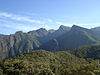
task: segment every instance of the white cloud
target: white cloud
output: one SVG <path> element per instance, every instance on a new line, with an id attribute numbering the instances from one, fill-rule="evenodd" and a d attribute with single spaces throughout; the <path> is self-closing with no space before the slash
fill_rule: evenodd
<path id="1" fill-rule="evenodd" d="M 11 28 L 9 29 L 21 30 L 26 32 L 31 30 L 35 30 L 43 27 L 47 29 L 51 28 L 50 27 L 50 24 L 53 23 L 53 20 L 49 18 L 44 18 L 40 17 L 42 18 L 38 20 L 32 18 L 35 16 L 30 15 L 32 16 L 26 16 L 24 13 L 24 16 L 15 14 L 13 14 L 5 12 L 0 12 L 0 27 L 7 27 L 8 29 Z"/>
<path id="2" fill-rule="evenodd" d="M 54 21 L 51 19 L 47 19 L 48 22 L 51 23 Z"/>
<path id="3" fill-rule="evenodd" d="M 80 17 L 74 16 L 70 18 L 74 19 L 80 19 Z"/>
<path id="4" fill-rule="evenodd" d="M 1 20 L 0 18 L 0 27 L 6 27 L 11 29 L 15 29 L 15 30 L 19 31 L 19 30 L 27 32 L 27 31 L 34 30 L 38 29 L 39 28 L 33 25 L 31 25 L 31 26 L 19 23 L 15 23 L 11 21 Z"/>
<path id="5" fill-rule="evenodd" d="M 41 27 L 43 28 L 50 29 L 50 25 L 45 24 Z"/>
<path id="6" fill-rule="evenodd" d="M 19 25 L 21 26 L 16 26 L 17 31 L 18 30 L 29 31 L 39 29 L 36 27 L 29 26 L 23 25 Z"/>
<path id="7" fill-rule="evenodd" d="M 39 20 L 35 20 L 29 17 L 19 15 L 6 13 L 4 12 L 0 12 L 0 16 L 3 17 L 9 18 L 15 20 L 20 21 L 24 21 L 28 22 L 33 23 L 43 24 L 44 22 Z"/>
<path id="8" fill-rule="evenodd" d="M 100 26 L 100 23 L 86 24 L 82 23 L 84 24 L 76 23 L 71 24 L 73 23 L 70 23 L 62 22 L 51 20 L 53 19 L 47 18 L 39 17 L 40 19 L 39 20 L 33 19 L 34 17 L 34 15 L 32 16 L 33 15 L 29 16 L 25 16 L 14 14 L 9 13 L 5 12 L 0 12 L 0 27 L 7 27 L 8 29 L 11 28 L 9 29 L 21 30 L 26 32 L 31 30 L 35 30 L 40 28 L 43 27 L 41 28 L 52 29 L 56 29 L 61 25 L 69 26 L 70 27 L 74 24 L 79 26 L 88 28 L 92 28 L 98 26 Z M 73 17 L 73 19 L 77 19 L 80 17 Z M 66 18 L 69 16 L 65 16 Z"/>
<path id="9" fill-rule="evenodd" d="M 62 22 L 56 22 L 56 23 L 58 26 L 63 25 L 71 27 L 73 24 L 70 24 Z"/>

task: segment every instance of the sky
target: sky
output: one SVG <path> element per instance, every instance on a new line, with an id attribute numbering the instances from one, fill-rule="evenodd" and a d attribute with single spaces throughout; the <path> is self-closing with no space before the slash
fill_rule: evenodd
<path id="1" fill-rule="evenodd" d="M 63 25 L 71 27 L 74 24 L 83 27 L 87 28 L 91 28 L 100 26 L 100 0 L 0 0 L 0 34 L 12 34 L 16 32 L 17 31 L 21 31 L 26 32 L 34 30 L 41 28 L 46 28 L 47 30 L 52 29 L 58 29 L 60 25 Z"/>

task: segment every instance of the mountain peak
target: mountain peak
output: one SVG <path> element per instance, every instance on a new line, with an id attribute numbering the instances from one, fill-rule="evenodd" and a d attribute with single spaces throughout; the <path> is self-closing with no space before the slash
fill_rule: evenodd
<path id="1" fill-rule="evenodd" d="M 74 25 L 73 24 L 72 28 L 82 28 L 80 26 Z"/>
<path id="2" fill-rule="evenodd" d="M 88 30 L 88 29 L 75 25 L 73 25 L 71 29 L 72 30 L 78 30 L 82 29 L 83 30 Z"/>
<path id="3" fill-rule="evenodd" d="M 77 31 L 81 29 L 82 28 L 76 25 L 73 25 L 71 28 L 72 31 Z"/>
<path id="4" fill-rule="evenodd" d="M 62 25 L 58 28 L 65 28 L 67 26 Z"/>
<path id="5" fill-rule="evenodd" d="M 18 31 L 14 34 L 23 34 L 23 32 L 22 31 Z"/>
<path id="6" fill-rule="evenodd" d="M 61 25 L 58 30 L 68 30 L 69 32 L 70 29 L 71 28 L 63 25 Z"/>
<path id="7" fill-rule="evenodd" d="M 45 28 L 41 28 L 35 31 L 41 36 L 44 36 L 48 34 L 48 32 Z"/>
<path id="8" fill-rule="evenodd" d="M 44 28 L 41 28 L 36 31 L 48 31 Z"/>
<path id="9" fill-rule="evenodd" d="M 91 28 L 91 30 L 95 31 L 99 31 L 100 33 L 100 25 L 99 27 Z"/>

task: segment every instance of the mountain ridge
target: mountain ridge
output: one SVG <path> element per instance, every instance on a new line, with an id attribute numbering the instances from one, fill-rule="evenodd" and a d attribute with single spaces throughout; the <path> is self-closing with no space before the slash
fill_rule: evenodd
<path id="1" fill-rule="evenodd" d="M 41 28 L 37 30 L 30 31 L 26 33 L 25 33 L 21 31 L 16 32 L 15 34 L 7 35 L 1 35 L 0 42 L 0 53 L 1 57 L 0 59 L 4 59 L 9 57 L 9 58 L 20 54 L 25 52 L 25 51 L 29 50 L 32 51 L 30 50 L 42 49 L 56 51 L 65 50 L 69 50 L 73 49 L 82 45 L 94 44 L 98 41 L 100 40 L 100 36 L 96 33 L 98 32 L 92 31 L 94 30 L 84 28 L 79 26 L 73 25 L 72 27 L 68 27 L 61 25 L 58 30 L 54 30 L 53 32 L 49 32 L 51 31 L 44 29 L 46 28 Z M 94 35 L 95 33 L 95 37 Z"/>

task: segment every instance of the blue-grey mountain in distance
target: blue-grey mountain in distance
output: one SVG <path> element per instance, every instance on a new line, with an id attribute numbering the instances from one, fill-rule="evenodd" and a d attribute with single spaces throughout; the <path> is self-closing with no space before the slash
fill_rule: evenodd
<path id="1" fill-rule="evenodd" d="M 40 49 L 42 49 L 55 52 L 55 51 L 70 50 L 71 50 L 80 46 L 84 45 L 95 44 L 99 43 L 100 39 L 100 27 L 89 29 L 88 29 L 74 25 L 72 27 L 68 27 L 61 25 L 58 30 L 47 30 L 43 28 L 37 29 L 39 30 L 34 30 L 27 33 L 25 33 L 21 31 L 16 32 L 15 34 L 7 35 L 0 35 L 0 58 L 1 60 L 7 58 L 8 58 L 19 55 L 20 54 L 25 52 L 26 51 L 30 51 Z"/>

